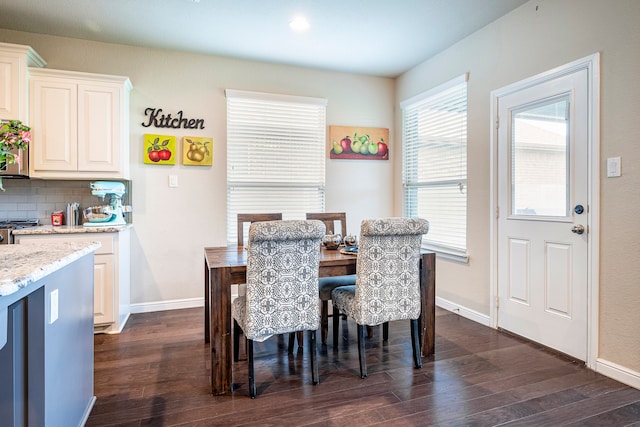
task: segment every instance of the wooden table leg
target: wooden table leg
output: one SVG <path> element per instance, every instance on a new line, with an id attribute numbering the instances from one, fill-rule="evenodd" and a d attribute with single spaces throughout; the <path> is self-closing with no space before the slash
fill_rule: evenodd
<path id="1" fill-rule="evenodd" d="M 232 347 L 231 324 L 231 288 L 230 284 L 231 277 L 229 268 L 218 268 L 210 270 L 209 276 L 210 280 L 210 293 L 209 297 L 210 317 L 211 380 L 212 394 L 216 395 L 225 394 L 231 392 L 232 376 Z"/>
<path id="2" fill-rule="evenodd" d="M 204 337 L 205 343 L 210 343 L 210 305 L 209 301 L 210 289 L 210 279 L 209 268 L 205 257 L 204 270 Z"/>
<path id="3" fill-rule="evenodd" d="M 421 255 L 421 269 L 420 274 L 421 296 L 421 314 L 420 319 L 421 353 L 422 357 L 430 356 L 434 354 L 435 346 L 435 257 L 435 253 L 426 253 Z"/>

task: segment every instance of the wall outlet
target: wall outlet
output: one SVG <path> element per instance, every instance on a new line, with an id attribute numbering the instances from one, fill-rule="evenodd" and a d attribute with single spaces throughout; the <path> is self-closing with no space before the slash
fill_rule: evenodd
<path id="1" fill-rule="evenodd" d="M 53 324 L 58 318 L 59 314 L 59 293 L 58 289 L 56 289 L 50 292 L 50 319 L 49 324 Z"/>

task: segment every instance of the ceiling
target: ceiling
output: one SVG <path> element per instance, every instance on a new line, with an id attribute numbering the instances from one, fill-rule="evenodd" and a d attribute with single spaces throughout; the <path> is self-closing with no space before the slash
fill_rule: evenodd
<path id="1" fill-rule="evenodd" d="M 528 0 L 45 0 L 0 0 L 0 28 L 121 44 L 182 51 L 385 77 L 395 77 L 443 50 L 521 5 Z M 305 14 L 311 26 L 306 32 L 298 33 L 290 30 L 289 21 L 297 14 Z"/>

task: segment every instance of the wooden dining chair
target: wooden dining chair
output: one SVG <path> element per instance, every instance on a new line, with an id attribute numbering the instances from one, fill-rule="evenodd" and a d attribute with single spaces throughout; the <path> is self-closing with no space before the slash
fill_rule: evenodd
<path id="1" fill-rule="evenodd" d="M 319 298 L 321 302 L 321 343 L 326 345 L 328 333 L 328 301 L 331 300 L 331 292 L 337 287 L 342 286 L 355 285 L 355 275 L 346 275 L 344 276 L 336 276 L 319 278 L 318 286 L 319 290 Z M 328 234 L 334 234 L 339 231 L 343 238 L 347 235 L 346 218 L 346 213 L 341 212 L 335 213 L 307 213 L 305 218 L 319 220 L 324 223 Z"/>
<path id="2" fill-rule="evenodd" d="M 356 267 L 356 286 L 345 286 L 334 288 L 331 297 L 334 309 L 333 328 L 334 351 L 338 349 L 339 329 L 338 316 L 342 313 L 353 319 L 357 325 L 357 336 L 361 378 L 365 378 L 367 374 L 364 336 L 365 326 L 374 326 L 397 320 L 410 320 L 413 355 L 415 367 L 420 369 L 421 363 L 418 323 L 421 307 L 420 280 L 420 255 L 422 236 L 428 232 L 429 224 L 427 220 L 419 218 L 385 218 L 387 219 L 366 220 L 361 223 L 360 239 Z"/>
<path id="3" fill-rule="evenodd" d="M 309 346 L 309 355 L 313 385 L 318 384 L 316 334 L 319 324 L 317 289 L 321 240 L 325 232 L 325 228 L 321 221 L 289 220 L 283 221 L 255 222 L 251 225 L 248 239 L 249 245 L 247 257 L 247 284 L 246 295 L 236 298 L 232 305 L 232 316 L 234 320 L 234 349 L 238 348 L 239 330 L 243 331 L 247 340 L 249 392 L 252 399 L 256 396 L 253 349 L 254 341 L 262 342 L 274 335 L 307 331 Z"/>
<path id="4" fill-rule="evenodd" d="M 237 216 L 237 241 L 238 247 L 244 246 L 244 229 L 245 224 L 250 224 L 255 222 L 264 221 L 282 220 L 282 213 L 238 213 Z"/>
<path id="5" fill-rule="evenodd" d="M 340 233 L 343 238 L 347 235 L 346 216 L 346 212 L 337 212 L 335 213 L 306 213 L 306 219 L 309 220 L 313 219 L 322 221 L 325 225 L 326 229 L 326 234 L 333 234 Z"/>

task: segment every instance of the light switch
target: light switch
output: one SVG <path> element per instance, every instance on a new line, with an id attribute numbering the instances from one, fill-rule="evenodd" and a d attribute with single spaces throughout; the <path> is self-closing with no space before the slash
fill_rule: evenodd
<path id="1" fill-rule="evenodd" d="M 178 176 L 176 175 L 169 175 L 169 187 L 172 188 L 178 187 Z"/>
<path id="2" fill-rule="evenodd" d="M 59 293 L 57 288 L 50 293 L 50 319 L 49 324 L 53 324 L 58 318 L 59 314 L 58 304 L 59 305 L 58 297 Z"/>
<path id="3" fill-rule="evenodd" d="M 607 159 L 607 177 L 620 177 L 621 175 L 621 158 L 619 157 L 612 157 Z"/>

